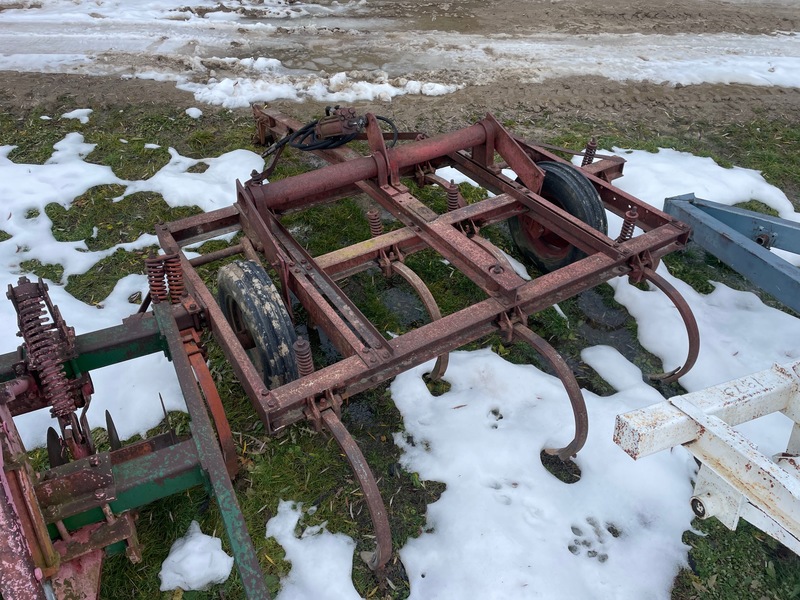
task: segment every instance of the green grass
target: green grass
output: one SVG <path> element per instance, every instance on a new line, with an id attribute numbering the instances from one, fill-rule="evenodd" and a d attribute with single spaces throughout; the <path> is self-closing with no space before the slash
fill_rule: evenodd
<path id="1" fill-rule="evenodd" d="M 305 426 L 294 426 L 281 436 L 269 438 L 218 348 L 208 339 L 208 362 L 235 434 L 241 470 L 234 486 L 271 591 L 290 568 L 278 543 L 264 537 L 264 527 L 280 499 L 292 499 L 319 509 L 303 522 L 312 526 L 327 521 L 328 528 L 354 537 L 360 550 L 371 550 L 371 525 L 359 489 L 335 442 Z M 27 112 L 12 108 L 0 115 L 0 144 L 17 144 L 10 157 L 15 162 L 43 163 L 52 153 L 52 146 L 70 132 L 78 131 L 96 147 L 87 160 L 112 167 L 118 178 L 130 180 L 150 177 L 170 160 L 169 146 L 185 156 L 202 158 L 249 146 L 254 127 L 247 111 L 207 111 L 199 122 L 171 106 L 120 106 L 96 111 L 85 126 L 74 120 L 40 120 L 43 109 Z M 734 125 L 679 124 L 670 132 L 652 131 L 647 124 L 560 122 L 555 126 L 546 116 L 514 126 L 512 118 L 497 116 L 517 132 L 550 130 L 545 142 L 581 149 L 589 136 L 598 134 L 600 147 L 620 146 L 651 150 L 666 146 L 714 158 L 721 164 L 760 169 L 769 181 L 788 191 L 798 190 L 800 126 L 774 118 Z M 713 521 L 696 524 L 708 537 L 685 534 L 694 570 L 686 569 L 677 577 L 674 600 L 725 598 L 800 598 L 797 557 L 785 554 L 773 541 L 745 525 L 732 534 Z M 426 506 L 441 494 L 444 486 L 398 468 L 399 453 L 391 437 L 404 426 L 385 386 L 352 398 L 342 417 L 370 463 L 388 508 L 395 550 L 423 530 Z M 219 510 L 203 489 L 194 489 L 143 508 L 139 518 L 139 535 L 144 547 L 144 562 L 135 566 L 120 555 L 107 560 L 101 598 L 172 598 L 172 593 L 159 593 L 157 572 L 173 541 L 184 534 L 191 520 L 198 519 L 204 532 L 224 535 Z M 195 209 L 170 209 L 156 193 L 139 193 L 115 202 L 124 188 L 114 185 L 93 187 L 66 209 L 53 203 L 44 208 L 58 240 L 84 241 L 90 250 L 103 250 L 153 232 L 154 224 L 194 214 Z M 614 391 L 580 359 L 580 350 L 602 338 L 625 344 L 626 355 L 646 373 L 661 371 L 660 361 L 637 345 L 635 321 L 611 327 L 589 317 L 575 298 L 559 303 L 566 320 L 551 307 L 531 316 L 528 324 L 566 357 L 582 386 L 604 396 Z M 351 199 L 282 217 L 283 223 L 315 256 L 370 237 L 361 199 Z M 387 294 L 398 291 L 403 299 L 414 294 L 398 276 L 387 279 L 377 270 L 355 275 L 340 285 L 379 330 L 400 333 L 428 319 L 407 322 L 387 305 Z M 430 250 L 407 257 L 407 264 L 427 283 L 446 315 L 487 297 L 477 286 Z M 117 251 L 84 274 L 68 278 L 66 290 L 87 303 L 97 303 L 107 296 L 120 276 L 143 271 L 143 260 L 150 249 L 133 252 Z M 686 252 L 666 258 L 669 269 L 702 293 L 711 292 L 710 279 L 747 290 L 744 279 L 692 246 Z M 396 589 L 380 589 L 366 566 L 356 559 L 352 578 L 364 597 L 405 598 L 409 592 L 401 562 L 394 560 L 387 572 Z M 548 367 L 525 345 L 507 344 L 497 335 L 471 344 L 471 349 L 489 344 L 509 361 Z M 427 205 L 440 212 L 446 209 L 446 194 L 439 188 L 419 188 L 409 180 L 405 185 Z M 309 169 L 307 159 L 288 151 L 272 178 L 284 178 Z M 196 598 L 242 598 L 241 586 L 237 577 Z M 63 268 L 28 260 L 21 269 L 57 281 L 63 277 Z M 481 231 L 497 245 L 520 259 L 502 226 Z M 596 287 L 600 303 L 610 312 L 625 310 L 614 301 L 610 285 Z M 460 190 L 469 203 L 482 199 L 485 192 L 462 183 Z M 170 417 L 179 434 L 188 431 L 188 417 L 176 414 Z M 198 270 L 213 289 L 216 264 Z M 217 240 L 203 245 L 201 252 L 218 250 L 228 243 Z M 446 391 L 446 381 L 428 384 L 435 395 Z M 682 392 L 675 384 L 658 388 L 665 396 Z M 319 368 L 328 358 L 319 350 L 314 357 Z M 35 464 L 43 465 L 42 451 L 33 452 Z M 158 143 L 162 148 L 144 149 L 145 143 Z M 11 237 L 0 230 L 0 243 Z"/>
<path id="2" fill-rule="evenodd" d="M 700 535 L 688 532 L 684 536 L 684 540 L 691 548 L 690 554 L 691 568 L 682 571 L 673 594 L 673 598 L 705 600 L 727 600 L 733 598 L 788 600 L 800 598 L 800 558 L 759 530 L 742 521 L 733 533 L 715 520 L 695 522 Z"/>

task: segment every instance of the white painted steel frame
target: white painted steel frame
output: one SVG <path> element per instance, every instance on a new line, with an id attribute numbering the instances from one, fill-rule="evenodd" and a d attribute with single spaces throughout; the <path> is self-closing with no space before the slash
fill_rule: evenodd
<path id="1" fill-rule="evenodd" d="M 800 361 L 783 365 L 775 365 L 769 369 L 693 393 L 674 397 L 664 402 L 617 416 L 614 441 L 635 459 L 682 444 L 702 463 L 695 486 L 691 507 L 700 518 L 716 517 L 730 529 L 735 529 L 739 519 L 744 518 L 800 555 L 800 406 Z M 786 452 L 771 458 L 766 456 L 732 427 L 774 412 L 782 412 L 795 422 Z"/>

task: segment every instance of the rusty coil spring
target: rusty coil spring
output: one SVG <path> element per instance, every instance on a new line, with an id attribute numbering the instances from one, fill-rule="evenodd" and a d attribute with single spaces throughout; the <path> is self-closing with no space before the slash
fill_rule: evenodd
<path id="1" fill-rule="evenodd" d="M 299 338 L 294 342 L 293 347 L 297 363 L 299 376 L 304 377 L 313 373 L 314 369 L 313 359 L 309 341 L 303 338 Z"/>
<path id="2" fill-rule="evenodd" d="M 593 161 L 596 154 L 597 147 L 597 143 L 596 138 L 592 137 L 587 144 L 585 149 L 584 154 L 581 165 L 583 167 L 592 164 Z"/>
<path id="3" fill-rule="evenodd" d="M 49 322 L 43 297 L 30 297 L 19 302 L 18 311 L 22 336 L 26 344 L 31 366 L 38 371 L 44 395 L 51 407 L 52 416 L 65 417 L 74 412 L 74 406 L 70 394 L 69 383 L 60 360 L 58 343 L 54 336 L 55 333 L 53 323 Z"/>
<path id="4" fill-rule="evenodd" d="M 374 209 L 370 209 L 366 214 L 369 223 L 370 233 L 372 237 L 377 237 L 383 234 L 383 224 L 378 211 Z"/>
<path id="5" fill-rule="evenodd" d="M 168 300 L 168 292 L 165 277 L 165 271 L 163 259 L 159 257 L 150 257 L 145 260 L 146 275 L 147 275 L 150 297 L 154 305 Z"/>
<path id="6" fill-rule="evenodd" d="M 172 304 L 180 303 L 181 299 L 185 292 L 185 288 L 184 283 L 182 267 L 180 263 L 180 258 L 175 254 L 163 257 L 164 270 L 170 297 Z"/>
<path id="7" fill-rule="evenodd" d="M 621 243 L 626 241 L 632 238 L 638 215 L 637 206 L 632 206 L 625 214 L 621 230 L 616 242 Z"/>
<path id="8" fill-rule="evenodd" d="M 458 187 L 452 179 L 450 185 L 447 190 L 447 210 L 451 212 L 459 209 L 461 206 L 460 196 Z"/>

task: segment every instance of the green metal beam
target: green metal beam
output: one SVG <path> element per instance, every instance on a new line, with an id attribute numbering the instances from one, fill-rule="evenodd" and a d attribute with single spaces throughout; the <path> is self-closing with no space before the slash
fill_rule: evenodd
<path id="1" fill-rule="evenodd" d="M 227 535 L 246 596 L 250 600 L 264 600 L 270 597 L 247 527 L 227 471 L 223 457 L 192 367 L 183 346 L 178 326 L 167 304 L 157 304 L 152 307 L 169 347 L 175 369 L 191 419 L 190 424 L 193 440 L 201 463 L 208 475 L 211 487 L 218 504 Z"/>
<path id="2" fill-rule="evenodd" d="M 68 377 L 73 377 L 78 373 L 83 373 L 150 354 L 167 351 L 167 345 L 159 329 L 157 320 L 149 312 L 130 316 L 120 325 L 77 336 L 75 341 L 76 345 L 77 357 L 65 363 Z M 0 382 L 11 380 L 16 377 L 13 367 L 19 360 L 18 352 L 11 352 L 0 356 Z"/>

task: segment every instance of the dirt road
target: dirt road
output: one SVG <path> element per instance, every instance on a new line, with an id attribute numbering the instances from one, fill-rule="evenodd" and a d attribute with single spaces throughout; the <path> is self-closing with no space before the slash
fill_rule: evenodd
<path id="1" fill-rule="evenodd" d="M 687 85 L 614 80 L 603 77 L 604 72 L 635 52 L 658 46 L 668 53 L 689 49 L 697 55 L 719 53 L 731 55 L 752 50 L 753 43 L 795 51 L 796 36 L 787 32 L 800 31 L 800 15 L 795 0 L 754 1 L 678 0 L 667 3 L 657 0 L 610 0 L 600 3 L 583 0 L 518 0 L 429 2 L 377 0 L 344 5 L 324 0 L 313 5 L 291 2 L 288 7 L 300 16 L 279 21 L 279 27 L 267 35 L 256 25 L 261 17 L 256 7 L 247 8 L 232 39 L 223 21 L 196 31 L 200 37 L 169 54 L 135 51 L 136 44 L 129 42 L 130 51 L 98 51 L 97 56 L 106 67 L 131 63 L 143 68 L 155 65 L 197 78 L 235 76 L 236 68 L 214 56 L 276 56 L 289 68 L 326 70 L 330 74 L 341 68 L 382 68 L 394 76 L 405 67 L 436 81 L 465 83 L 463 90 L 440 96 L 397 96 L 393 100 L 355 103 L 394 117 L 405 127 L 439 131 L 470 121 L 488 110 L 521 123 L 548 117 L 556 126 L 559 118 L 631 126 L 641 122 L 657 133 L 681 129 L 702 137 L 704 128 L 764 118 L 800 122 L 800 89 L 762 85 Z M 106 76 L 0 72 L 0 103 L 11 112 L 42 106 L 54 111 L 71 97 L 81 105 L 98 107 L 152 102 L 191 106 L 199 103 L 190 94 L 176 89 L 174 83 Z M 273 102 L 301 118 L 319 113 L 324 103 L 302 102 Z M 584 53 L 599 53 L 591 74 L 575 75 L 568 67 Z M 60 28 L 44 26 L 32 44 L 65 44 Z M 532 66 L 539 51 L 553 53 L 538 66 Z M 102 50 L 102 43 L 87 34 L 85 42 Z M 202 14 L 202 10 L 185 7 L 182 14 Z M 642 54 L 634 60 L 648 62 L 648 55 Z M 547 66 L 556 61 L 559 67 L 548 72 Z M 569 49 L 569 56 L 559 56 L 562 48 Z M 158 21 L 160 27 L 169 27 L 169 21 Z"/>

